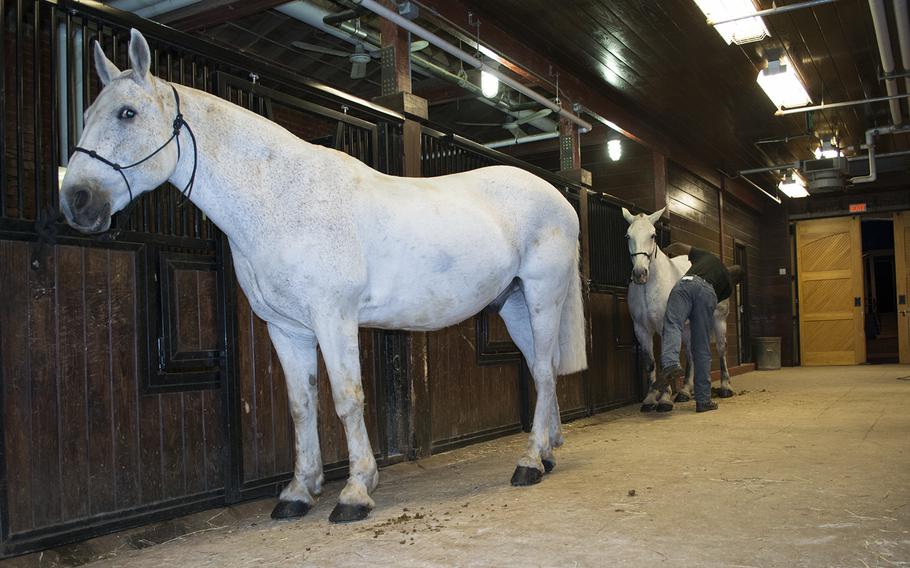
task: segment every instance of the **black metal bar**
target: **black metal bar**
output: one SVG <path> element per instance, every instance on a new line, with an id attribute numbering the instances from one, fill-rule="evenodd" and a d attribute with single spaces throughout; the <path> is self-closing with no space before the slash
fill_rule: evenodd
<path id="1" fill-rule="evenodd" d="M 8 177 L 6 151 L 6 104 L 7 100 L 6 93 L 6 73 L 3 69 L 0 73 L 0 112 L 4 115 L 2 120 L 0 120 L 0 217 L 5 217 L 8 213 L 6 209 L 6 197 L 9 182 Z M 0 59 L 6 62 L 6 43 L 5 39 L 6 21 L 6 3 L 0 0 L 0 30 L 3 34 L 2 41 L 0 41 Z"/>
<path id="2" fill-rule="evenodd" d="M 72 12 L 68 12 L 66 16 L 65 35 L 66 66 L 67 78 L 67 83 L 65 87 L 67 106 L 66 110 L 67 114 L 67 156 L 73 155 L 74 139 L 74 132 L 76 121 L 74 114 L 75 112 L 75 77 L 73 72 L 74 66 L 74 58 L 72 46 L 72 34 L 73 16 Z"/>
<path id="3" fill-rule="evenodd" d="M 61 163 L 59 153 L 59 125 L 60 87 L 58 79 L 57 66 L 61 63 L 57 60 L 59 47 L 57 34 L 58 18 L 56 7 L 51 6 L 50 28 L 49 32 L 50 42 L 50 65 L 52 92 L 51 125 L 50 161 L 48 159 L 48 185 L 50 189 L 49 202 L 51 207 L 56 209 L 59 205 L 59 194 L 58 169 Z"/>
<path id="4" fill-rule="evenodd" d="M 17 158 L 16 162 L 17 174 L 16 186 L 17 190 L 17 213 L 19 218 L 24 218 L 23 204 L 24 180 L 24 129 L 23 125 L 24 115 L 24 81 L 22 65 L 23 59 L 23 45 L 22 30 L 23 26 L 22 15 L 22 0 L 16 0 L 16 62 L 15 67 L 16 71 L 17 111 L 16 121 L 17 135 Z"/>
<path id="5" fill-rule="evenodd" d="M 41 135 L 43 130 L 41 110 L 44 101 L 41 90 L 41 74 L 42 70 L 41 59 L 41 13 L 42 5 L 36 3 L 34 7 L 33 36 L 33 95 L 34 143 L 35 181 L 34 191 L 35 209 L 34 213 L 36 218 L 42 208 L 41 204 L 43 191 L 42 180 L 42 171 L 46 162 L 43 158 L 42 139 Z"/>

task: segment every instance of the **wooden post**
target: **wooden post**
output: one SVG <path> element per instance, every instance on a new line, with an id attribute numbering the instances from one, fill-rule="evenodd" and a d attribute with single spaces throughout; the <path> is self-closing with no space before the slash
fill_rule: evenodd
<path id="1" fill-rule="evenodd" d="M 579 192 L 580 263 L 585 324 L 585 338 L 587 358 L 590 362 L 593 344 L 590 309 L 590 244 L 588 228 L 588 193 L 592 185 L 592 178 L 591 173 L 581 167 L 581 148 L 580 133 L 576 125 L 567 119 L 561 118 L 559 124 L 560 134 L 559 141 L 561 176 L 582 186 Z M 581 373 L 587 409 L 593 408 L 593 386 L 590 379 L 588 369 Z"/>
<path id="2" fill-rule="evenodd" d="M 410 74 L 410 49 L 407 32 L 384 18 L 380 21 L 381 45 L 381 96 L 372 100 L 377 103 L 405 115 L 402 134 L 403 175 L 409 177 L 421 177 L 421 139 L 422 123 L 428 119 L 428 101 L 412 94 L 412 84 Z M 406 344 L 406 356 L 401 357 L 406 363 L 409 403 L 396 410 L 407 414 L 408 431 L 407 448 L 403 448 L 409 460 L 430 456 L 432 439 L 428 366 L 427 337 L 426 332 L 410 332 Z M 392 1 L 386 0 L 384 4 L 391 9 L 396 9 Z"/>

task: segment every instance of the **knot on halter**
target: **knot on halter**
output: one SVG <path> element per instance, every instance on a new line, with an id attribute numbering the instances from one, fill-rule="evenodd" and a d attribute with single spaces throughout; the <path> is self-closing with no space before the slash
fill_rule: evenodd
<path id="1" fill-rule="evenodd" d="M 178 112 L 172 124 L 173 128 L 173 135 L 178 135 L 182 127 L 185 123 L 182 114 Z"/>

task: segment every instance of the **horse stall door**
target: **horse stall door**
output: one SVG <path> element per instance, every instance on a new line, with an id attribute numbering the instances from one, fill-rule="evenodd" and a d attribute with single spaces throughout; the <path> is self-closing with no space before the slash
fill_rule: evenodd
<path id="1" fill-rule="evenodd" d="M 836 218 L 801 221 L 796 224 L 797 266 L 801 362 L 805 365 L 850 365 L 866 362 L 863 305 L 863 278 L 860 222 L 858 217 L 840 217 Z"/>
<path id="2" fill-rule="evenodd" d="M 216 307 L 218 268 L 215 263 L 216 228 L 190 203 L 180 207 L 181 194 L 169 185 L 139 197 L 128 219 L 115 219 L 114 232 L 103 238 L 84 236 L 42 214 L 57 206 L 59 172 L 77 139 L 81 117 L 100 90 L 88 53 L 96 38 L 120 66 L 125 66 L 128 27 L 113 26 L 70 7 L 61 13 L 53 2 L 4 2 L 3 42 L 10 47 L 1 76 L 5 85 L 16 85 L 16 93 L 0 89 L 5 128 L 0 133 L 0 292 L 0 426 L 0 556 L 44 548 L 223 503 L 225 434 L 221 402 L 221 324 Z M 155 50 L 154 73 L 168 80 L 196 85 L 196 76 L 183 76 L 183 69 L 204 70 L 209 63 L 195 54 L 191 66 L 175 48 Z"/>
<path id="3" fill-rule="evenodd" d="M 590 402 L 592 411 L 598 412 L 630 403 L 644 396 L 644 384 L 638 361 L 637 343 L 629 310 L 627 288 L 631 271 L 625 235 L 627 226 L 619 206 L 601 197 L 590 196 L 588 200 L 588 226 L 589 230 L 591 279 L 589 300 L 591 319 L 592 348 L 589 362 Z"/>
<path id="4" fill-rule="evenodd" d="M 232 442 L 231 468 L 236 482 L 227 499 L 234 500 L 276 495 L 294 472 L 294 430 L 289 410 L 287 390 L 280 362 L 270 340 L 266 323 L 256 316 L 242 290 L 233 285 L 236 338 L 236 372 L 232 384 L 231 412 L 229 417 L 238 435 Z M 376 168 L 379 160 L 377 126 L 372 123 L 316 105 L 308 101 L 218 72 L 217 79 L 219 96 L 273 120 L 304 140 L 343 151 Z M 380 464 L 387 462 L 384 403 L 386 398 L 379 371 L 380 331 L 360 329 L 361 372 L 366 401 L 364 414 L 371 445 Z M 326 369 L 320 354 L 317 375 L 319 397 L 318 418 L 321 451 L 327 480 L 346 477 L 348 453 L 343 426 L 335 411 Z"/>
<path id="5" fill-rule="evenodd" d="M 910 211 L 896 212 L 893 216 L 895 251 L 898 321 L 899 358 L 900 364 L 910 364 Z"/>

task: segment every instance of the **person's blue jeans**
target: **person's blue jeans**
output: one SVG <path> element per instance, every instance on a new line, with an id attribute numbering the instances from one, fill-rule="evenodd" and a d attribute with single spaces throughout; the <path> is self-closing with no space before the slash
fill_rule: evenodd
<path id="1" fill-rule="evenodd" d="M 697 276 L 684 276 L 674 287 L 669 296 L 662 335 L 661 363 L 663 368 L 680 363 L 680 349 L 683 330 L 686 320 L 690 325 L 690 339 L 695 370 L 694 381 L 695 398 L 698 403 L 708 403 L 711 399 L 711 383 L 710 378 L 711 362 L 710 339 L 717 299 L 716 294 L 711 284 Z"/>

